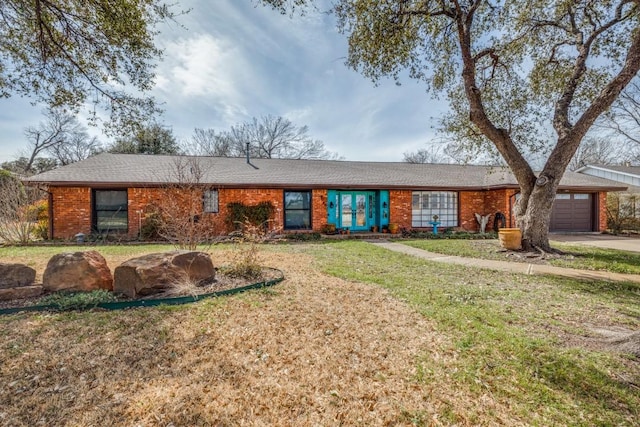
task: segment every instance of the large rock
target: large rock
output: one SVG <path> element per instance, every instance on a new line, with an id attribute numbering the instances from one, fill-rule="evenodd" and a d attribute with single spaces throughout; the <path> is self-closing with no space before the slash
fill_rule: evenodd
<path id="1" fill-rule="evenodd" d="M 183 283 L 188 281 L 197 284 L 212 281 L 215 277 L 215 270 L 210 257 L 207 253 L 179 250 L 166 252 L 150 254 L 128 260 L 116 268 L 114 272 L 114 292 L 122 293 L 132 298 L 160 293 L 168 289 L 174 284 Z"/>
<path id="2" fill-rule="evenodd" d="M 52 257 L 49 261 L 43 276 L 43 285 L 46 290 L 54 292 L 59 291 L 91 291 L 100 289 L 113 290 L 113 277 L 104 257 L 96 251 L 85 251 L 83 252 L 72 252 L 58 254 Z"/>
<path id="3" fill-rule="evenodd" d="M 12 288 L 32 285 L 34 282 L 36 273 L 35 269 L 23 264 L 10 264 L 0 263 L 0 289 Z"/>

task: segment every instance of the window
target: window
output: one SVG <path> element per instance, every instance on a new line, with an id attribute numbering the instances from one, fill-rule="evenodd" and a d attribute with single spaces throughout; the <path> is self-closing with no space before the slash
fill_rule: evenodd
<path id="1" fill-rule="evenodd" d="M 94 229 L 100 233 L 116 231 L 128 231 L 128 197 L 127 190 L 94 190 Z"/>
<path id="2" fill-rule="evenodd" d="M 430 227 L 434 215 L 438 215 L 438 221 L 441 227 L 453 227 L 458 225 L 458 197 L 456 192 L 414 191 L 412 195 L 412 227 Z"/>
<path id="3" fill-rule="evenodd" d="M 284 225 L 285 229 L 296 229 L 300 230 L 305 229 L 311 229 L 311 191 L 285 191 L 284 196 Z"/>
<path id="4" fill-rule="evenodd" d="M 205 190 L 203 197 L 203 211 L 206 213 L 219 213 L 218 194 L 218 190 Z"/>

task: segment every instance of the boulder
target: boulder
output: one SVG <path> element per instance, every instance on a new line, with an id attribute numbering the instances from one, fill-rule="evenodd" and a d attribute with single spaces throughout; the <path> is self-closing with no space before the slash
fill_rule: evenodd
<path id="1" fill-rule="evenodd" d="M 175 284 L 189 281 L 198 284 L 209 282 L 215 278 L 215 270 L 210 257 L 207 253 L 180 250 L 159 253 L 155 253 L 131 259 L 116 267 L 114 274 L 114 292 L 122 293 L 132 298 L 160 293 L 165 291 Z"/>
<path id="2" fill-rule="evenodd" d="M 4 301 L 11 300 L 34 297 L 41 295 L 43 291 L 43 287 L 38 285 L 32 285 L 28 286 L 24 286 L 9 288 L 0 289 L 0 301 Z"/>
<path id="3" fill-rule="evenodd" d="M 0 263 L 0 289 L 12 288 L 32 285 L 34 282 L 36 273 L 35 269 L 23 264 L 10 264 Z"/>
<path id="4" fill-rule="evenodd" d="M 49 261 L 43 276 L 43 285 L 46 290 L 54 292 L 59 291 L 91 291 L 100 289 L 113 290 L 113 277 L 104 257 L 96 251 L 78 251 L 58 254 L 52 257 Z"/>

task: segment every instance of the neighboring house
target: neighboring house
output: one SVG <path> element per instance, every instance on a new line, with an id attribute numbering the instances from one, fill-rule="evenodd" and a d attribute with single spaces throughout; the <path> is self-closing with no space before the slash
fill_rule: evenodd
<path id="1" fill-rule="evenodd" d="M 46 187 L 49 191 L 50 213 L 50 235 L 54 238 L 71 238 L 77 233 L 116 231 L 135 237 L 139 232 L 142 215 L 154 204 L 161 206 L 169 187 L 175 188 L 177 172 L 193 171 L 194 167 L 185 167 L 186 162 L 191 162 L 199 173 L 202 190 L 203 219 L 223 231 L 228 203 L 241 202 L 250 205 L 268 201 L 277 208 L 272 227 L 293 231 L 312 230 L 319 231 L 326 222 L 356 232 L 395 223 L 403 228 L 429 230 L 435 214 L 439 216 L 440 227 L 477 232 L 478 226 L 474 214 L 491 214 L 490 229 L 496 212 L 504 214 L 508 225 L 513 224 L 511 213 L 519 187 L 507 168 L 469 165 L 431 164 L 306 160 L 260 159 L 113 154 L 105 153 L 85 160 L 28 178 L 27 183 Z M 603 231 L 606 225 L 605 208 L 606 192 L 623 190 L 627 187 L 604 179 L 568 172 L 561 181 L 551 223 L 551 231 Z"/>
<path id="2" fill-rule="evenodd" d="M 618 182 L 628 187 L 625 192 L 619 193 L 617 199 L 619 209 L 621 204 L 625 206 L 626 213 L 632 217 L 640 218 L 640 166 L 606 165 L 587 165 L 576 170 L 576 172 L 587 175 L 606 179 Z"/>
<path id="3" fill-rule="evenodd" d="M 629 188 L 625 191 L 629 193 L 640 194 L 640 166 L 594 165 L 586 165 L 576 170 L 577 173 L 603 178 L 621 183 Z"/>

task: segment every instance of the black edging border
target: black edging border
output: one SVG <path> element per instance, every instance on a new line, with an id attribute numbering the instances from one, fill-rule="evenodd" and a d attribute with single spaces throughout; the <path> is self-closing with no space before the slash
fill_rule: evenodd
<path id="1" fill-rule="evenodd" d="M 280 277 L 267 281 L 258 282 L 241 287 L 224 290 L 201 295 L 158 299 L 112 302 L 101 303 L 83 308 L 73 309 L 68 311 L 86 311 L 95 308 L 100 308 L 108 310 L 117 310 L 129 308 L 145 307 L 149 307 L 161 305 L 178 305 L 196 302 L 207 298 L 224 296 L 236 294 L 251 290 L 272 286 L 281 282 L 285 279 L 283 271 L 273 268 L 266 268 L 280 273 Z M 4 309 L 0 309 L 0 315 L 20 313 L 21 312 L 40 312 L 44 311 L 61 312 L 55 305 L 41 305 L 39 306 L 17 307 Z"/>

